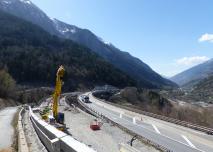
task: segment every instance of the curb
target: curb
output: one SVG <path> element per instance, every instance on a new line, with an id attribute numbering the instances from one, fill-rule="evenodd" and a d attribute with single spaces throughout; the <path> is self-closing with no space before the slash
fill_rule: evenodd
<path id="1" fill-rule="evenodd" d="M 22 124 L 22 115 L 24 111 L 24 109 L 22 108 L 19 113 L 18 123 L 17 127 L 18 133 L 18 152 L 29 152 L 29 148 L 28 148 L 24 132 Z"/>

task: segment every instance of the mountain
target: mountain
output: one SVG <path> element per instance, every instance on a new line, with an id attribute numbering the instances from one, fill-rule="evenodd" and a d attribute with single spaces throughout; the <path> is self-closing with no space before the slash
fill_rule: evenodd
<path id="1" fill-rule="evenodd" d="M 188 102 L 193 104 L 195 103 L 201 106 L 206 106 L 207 103 L 209 103 L 213 104 L 213 74 L 199 81 L 193 85 L 191 87 L 186 93 L 186 91 L 182 92 L 181 90 L 177 91 L 170 92 L 168 97 L 171 99 Z"/>
<path id="2" fill-rule="evenodd" d="M 51 19 L 41 10 L 29 0 L 1 0 L 0 3 L 0 9 L 11 14 L 24 19 L 42 27 L 45 30 L 52 34 L 56 35 L 60 35 L 60 32 L 57 31 L 54 26 Z"/>
<path id="3" fill-rule="evenodd" d="M 197 83 L 205 78 L 206 78 L 213 73 L 213 59 L 211 59 L 203 63 L 193 67 L 181 73 L 176 75 L 170 79 L 181 86 L 187 87 L 191 87 L 197 84 Z"/>
<path id="4" fill-rule="evenodd" d="M 213 103 L 213 75 L 210 75 L 210 76 L 202 80 L 197 84 L 194 87 L 194 88 L 190 94 L 192 98 L 196 101 L 200 101 L 204 102 Z"/>
<path id="5" fill-rule="evenodd" d="M 136 85 L 135 81 L 127 75 L 107 62 L 101 57 L 91 51 L 91 50 L 76 43 L 71 40 L 64 39 L 51 35 L 40 27 L 29 22 L 4 12 L 0 11 L 0 69 L 6 69 L 19 84 L 35 86 L 41 86 L 45 85 L 49 86 L 53 86 L 55 81 L 55 73 L 60 64 L 65 66 L 66 72 L 64 79 L 65 84 L 63 88 L 71 90 L 79 89 L 92 88 L 96 85 L 110 84 L 119 87 Z"/>
<path id="6" fill-rule="evenodd" d="M 175 87 L 177 87 L 177 85 L 169 80 L 162 77 L 151 69 L 148 65 L 144 63 L 139 59 L 132 56 L 128 53 L 120 50 L 111 44 L 104 41 L 89 30 L 76 27 L 77 26 L 67 24 L 56 19 L 51 19 L 42 11 L 29 0 L 3 0 L 0 4 L 0 9 L 24 19 L 42 27 L 45 30 L 54 35 L 65 38 L 70 39 L 77 43 L 89 48 L 96 53 L 101 56 L 116 67 L 122 71 L 129 75 L 134 79 L 137 80 L 140 85 L 141 86 L 149 88 Z"/>
<path id="7" fill-rule="evenodd" d="M 104 41 L 100 38 L 98 37 L 90 31 L 86 29 L 81 29 L 75 26 L 67 24 L 56 19 L 53 19 L 54 22 L 58 31 L 60 31 L 62 35 L 66 38 L 70 39 L 80 44 L 84 45 L 92 50 L 96 53 L 103 57 L 108 61 L 123 71 L 131 76 L 135 79 L 138 80 L 141 85 L 150 88 L 157 87 L 159 88 L 163 86 L 175 86 L 175 84 L 163 78 L 158 74 L 151 69 L 148 65 L 144 63 L 140 60 L 139 59 L 132 56 L 127 52 L 125 52 L 121 51 L 110 43 Z"/>

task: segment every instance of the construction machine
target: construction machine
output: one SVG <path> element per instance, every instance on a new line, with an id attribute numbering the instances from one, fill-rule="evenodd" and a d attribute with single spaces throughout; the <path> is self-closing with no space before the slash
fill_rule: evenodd
<path id="1" fill-rule="evenodd" d="M 63 82 L 62 81 L 63 75 L 64 77 L 65 70 L 63 66 L 61 65 L 58 70 L 56 74 L 56 83 L 55 90 L 53 96 L 53 109 L 52 107 L 53 112 L 53 116 L 56 120 L 57 122 L 61 121 L 59 119 L 60 113 L 58 113 L 58 104 L 61 92 L 62 84 Z"/>
<path id="2" fill-rule="evenodd" d="M 56 76 L 56 83 L 54 92 L 52 97 L 53 101 L 52 108 L 52 113 L 49 107 L 45 108 L 42 113 L 42 118 L 49 122 L 50 124 L 55 126 L 58 129 L 64 131 L 66 130 L 66 125 L 64 123 L 64 113 L 58 112 L 59 110 L 59 106 L 58 104 L 60 99 L 61 91 L 61 90 L 63 83 L 62 79 L 64 75 L 65 71 L 64 67 L 61 65 L 57 71 Z"/>

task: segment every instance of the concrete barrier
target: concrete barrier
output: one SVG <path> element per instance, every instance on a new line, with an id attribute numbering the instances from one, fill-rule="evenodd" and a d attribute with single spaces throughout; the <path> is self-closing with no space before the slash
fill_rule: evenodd
<path id="1" fill-rule="evenodd" d="M 83 144 L 79 142 L 76 142 L 76 140 L 70 136 L 67 136 L 63 137 L 60 139 L 61 149 L 64 152 L 94 152 L 94 150 Z"/>
<path id="2" fill-rule="evenodd" d="M 30 116 L 33 126 L 36 131 L 37 134 L 41 141 L 45 146 L 49 152 L 95 152 L 93 149 L 82 143 L 78 141 L 72 137 L 61 131 L 60 131 L 51 125 L 45 122 L 34 114 L 30 106 L 29 108 Z"/>
<path id="3" fill-rule="evenodd" d="M 45 146 L 49 152 L 60 152 L 60 144 L 58 138 L 56 138 L 52 139 L 47 136 L 37 125 L 33 119 L 31 119 L 32 121 L 33 126 L 35 130 L 42 142 Z"/>
<path id="4" fill-rule="evenodd" d="M 24 110 L 23 108 L 22 108 L 19 113 L 18 122 L 17 128 L 18 132 L 18 152 L 29 152 L 29 151 L 26 140 L 22 124 L 22 117 Z"/>

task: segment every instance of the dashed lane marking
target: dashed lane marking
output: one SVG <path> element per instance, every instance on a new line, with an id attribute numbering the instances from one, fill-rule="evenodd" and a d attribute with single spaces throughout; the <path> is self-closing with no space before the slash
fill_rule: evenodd
<path id="1" fill-rule="evenodd" d="M 189 140 L 186 136 L 182 135 L 181 135 L 191 147 L 196 148 Z"/>
<path id="2" fill-rule="evenodd" d="M 153 124 L 152 125 L 153 127 L 158 134 L 161 134 L 157 127 Z"/>

